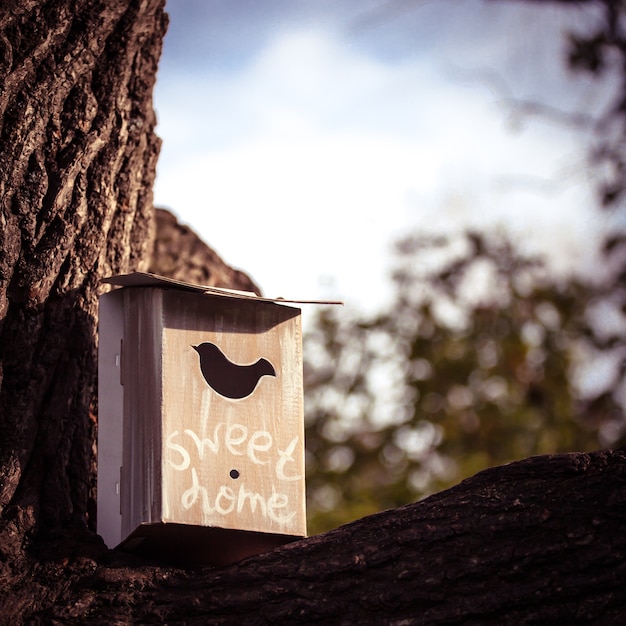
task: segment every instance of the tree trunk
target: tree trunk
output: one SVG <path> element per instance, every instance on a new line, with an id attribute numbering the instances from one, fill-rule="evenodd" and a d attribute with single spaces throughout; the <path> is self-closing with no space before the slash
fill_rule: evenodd
<path id="1" fill-rule="evenodd" d="M 626 607 L 626 532 L 626 451 L 536 457 L 485 471 L 451 489 L 412 505 L 368 517 L 320 536 L 309 538 L 223 569 L 184 570 L 145 562 L 83 543 L 72 546 L 67 537 L 49 538 L 29 584 L 18 588 L 1 613 L 16 623 L 27 616 L 30 624 L 88 624 L 101 625 L 134 623 L 201 624 L 495 624 L 623 624 Z M 8 612 L 16 604 L 22 609 L 20 615 Z"/>
<path id="2" fill-rule="evenodd" d="M 160 143 L 154 133 L 155 117 L 152 107 L 152 91 L 167 21 L 163 10 L 164 0 L 4 0 L 0 12 L 0 395 L 0 553 L 6 557 L 19 555 L 24 534 L 70 521 L 94 524 L 94 466 L 97 297 L 100 277 L 145 267 L 150 253 L 153 222 L 152 189 Z"/>

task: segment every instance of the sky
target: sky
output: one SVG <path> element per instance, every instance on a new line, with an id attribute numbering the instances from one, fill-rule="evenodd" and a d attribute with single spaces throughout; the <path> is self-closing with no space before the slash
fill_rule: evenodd
<path id="1" fill-rule="evenodd" d="M 467 227 L 503 228 L 525 251 L 547 255 L 557 272 L 588 271 L 596 264 L 595 243 L 611 219 L 594 208 L 592 181 L 585 160 L 584 137 L 544 120 L 523 120 L 513 115 L 512 99 L 540 100 L 567 110 L 594 111 L 606 101 L 606 90 L 563 72 L 564 29 L 585 27 L 597 18 L 589 8 L 574 12 L 515 1 L 445 0 L 167 0 L 170 19 L 154 96 L 162 147 L 155 189 L 155 205 L 170 209 L 229 264 L 248 273 L 268 297 L 342 299 L 348 306 L 372 312 L 389 301 L 392 241 L 410 233 L 455 233 Z"/>

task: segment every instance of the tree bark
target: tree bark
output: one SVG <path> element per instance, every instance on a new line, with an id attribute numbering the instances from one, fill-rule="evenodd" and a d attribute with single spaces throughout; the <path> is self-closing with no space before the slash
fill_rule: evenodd
<path id="1" fill-rule="evenodd" d="M 93 524 L 95 477 L 94 470 L 97 295 L 102 276 L 145 267 L 150 256 L 153 224 L 152 189 L 160 143 L 154 132 L 152 91 L 167 21 L 163 10 L 164 0 L 4 0 L 0 13 L 0 337 L 0 552 L 8 546 L 1 540 L 18 529 L 20 537 L 38 527 L 50 527 L 70 521 Z"/>
<path id="2" fill-rule="evenodd" d="M 368 517 L 320 536 L 309 538 L 223 569 L 184 570 L 105 551 L 100 545 L 81 542 L 68 551 L 68 537 L 48 538 L 29 585 L 15 590 L 11 603 L 5 603 L 3 616 L 17 603 L 30 624 L 90 624 L 99 625 L 135 623 L 202 624 L 498 624 L 621 624 L 626 606 L 626 532 L 626 451 L 536 457 L 484 471 L 451 489 L 414 504 Z"/>

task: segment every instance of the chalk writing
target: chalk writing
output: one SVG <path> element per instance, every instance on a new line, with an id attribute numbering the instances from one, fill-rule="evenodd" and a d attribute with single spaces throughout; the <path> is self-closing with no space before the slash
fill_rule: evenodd
<path id="1" fill-rule="evenodd" d="M 263 517 L 268 517 L 279 524 L 287 524 L 294 518 L 295 512 L 283 514 L 282 510 L 288 506 L 288 498 L 285 494 L 277 493 L 274 489 L 270 498 L 265 498 L 263 495 L 246 489 L 244 485 L 240 485 L 238 494 L 232 488 L 225 485 L 221 485 L 212 504 L 207 489 L 199 484 L 196 468 L 191 468 L 192 486 L 182 494 L 182 504 L 185 509 L 190 509 L 196 502 L 200 501 L 204 515 L 209 515 L 213 513 L 218 513 L 222 515 L 228 515 L 236 509 L 238 513 L 242 512 L 247 502 L 253 514 L 258 506 Z"/>
<path id="2" fill-rule="evenodd" d="M 207 457 L 228 454 L 238 457 L 244 456 L 256 465 L 270 465 L 269 470 L 279 482 L 289 482 L 301 480 L 302 475 L 290 465 L 295 463 L 294 454 L 299 438 L 294 436 L 283 450 L 276 445 L 270 432 L 262 430 L 251 432 L 246 426 L 236 423 L 228 425 L 221 421 L 214 426 L 212 434 L 201 438 L 192 429 L 185 429 L 182 433 L 176 429 L 166 438 L 167 460 L 169 466 L 178 472 L 190 471 L 191 486 L 184 491 L 181 497 L 181 504 L 186 511 L 195 505 L 200 506 L 205 516 L 216 514 L 225 515 L 246 510 L 254 514 L 258 511 L 260 515 L 280 524 L 288 524 L 295 516 L 295 512 L 289 510 L 289 497 L 284 493 L 280 493 L 272 485 L 272 493 L 264 495 L 245 487 L 245 482 L 240 483 L 237 491 L 228 485 L 220 485 L 213 497 L 209 492 L 208 488 L 200 483 L 197 470 L 192 461 L 192 456 L 197 456 L 200 462 L 205 462 Z M 241 474 L 236 470 L 231 470 L 228 476 L 237 480 Z"/>
<path id="3" fill-rule="evenodd" d="M 249 458 L 256 464 L 266 464 L 270 462 L 269 458 L 264 460 L 257 457 L 257 452 L 267 452 L 272 447 L 273 443 L 271 434 L 266 431 L 256 431 L 250 438 L 247 443 L 245 452 Z M 234 455 L 243 455 L 244 451 L 237 447 L 244 443 L 248 437 L 248 429 L 244 426 L 240 424 L 233 424 L 227 427 L 224 438 L 224 445 L 229 452 Z M 224 423 L 218 423 L 214 428 L 213 440 L 207 437 L 200 439 L 191 429 L 187 429 L 183 432 L 190 437 L 196 446 L 200 459 L 204 459 L 205 448 L 217 455 L 220 447 L 219 438 L 219 432 Z M 177 430 L 172 434 L 178 434 Z M 233 433 L 239 433 L 237 436 Z"/>
<path id="4" fill-rule="evenodd" d="M 257 431 L 248 439 L 248 429 L 240 424 L 232 424 L 225 429 L 224 440 L 225 448 L 232 454 L 236 456 L 246 455 L 254 464 L 270 464 L 271 458 L 259 458 L 258 453 L 269 453 L 273 445 L 273 439 L 270 433 L 266 431 Z M 204 459 L 206 449 L 215 455 L 219 454 L 220 446 L 219 432 L 224 423 L 218 423 L 214 430 L 213 439 L 206 437 L 201 439 L 191 429 L 187 429 L 183 432 L 195 445 L 200 460 Z M 301 480 L 302 476 L 298 474 L 289 475 L 285 474 L 285 468 L 288 463 L 294 463 L 293 453 L 299 440 L 297 436 L 292 439 L 284 450 L 277 449 L 278 457 L 274 470 L 278 480 L 291 481 Z M 168 462 L 176 471 L 183 471 L 189 468 L 191 464 L 191 457 L 187 449 L 179 443 L 173 441 L 181 436 L 179 431 L 175 430 L 168 437 L 166 441 L 166 448 L 180 455 L 180 459 L 177 463 L 169 457 Z M 232 435 L 238 432 L 237 436 Z"/>

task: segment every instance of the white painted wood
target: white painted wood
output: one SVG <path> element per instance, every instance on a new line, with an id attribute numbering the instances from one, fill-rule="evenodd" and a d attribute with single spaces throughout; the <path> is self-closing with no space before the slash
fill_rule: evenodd
<path id="1" fill-rule="evenodd" d="M 156 289 L 123 289 L 124 323 L 123 365 L 124 407 L 122 506 L 122 534 L 125 538 L 141 524 L 162 522 L 161 478 L 161 425 L 162 379 L 162 290 Z"/>
<path id="2" fill-rule="evenodd" d="M 121 356 L 121 343 L 123 336 L 123 303 L 122 292 L 118 290 L 101 296 L 99 304 L 100 310 L 98 328 L 99 343 L 98 356 L 98 387 L 99 391 L 98 414 L 98 445 L 97 456 L 98 460 L 97 521 L 97 529 L 107 545 L 113 547 L 122 541 L 122 520 L 120 500 L 120 469 L 122 465 L 123 421 L 123 388 L 121 384 L 120 360 Z"/>
<path id="3" fill-rule="evenodd" d="M 253 303 L 172 291 L 164 292 L 163 381 L 163 485 L 164 521 L 302 536 L 306 535 L 301 335 L 299 310 L 271 303 Z M 204 379 L 195 347 L 205 342 L 216 344 L 231 362 L 244 366 L 265 358 L 273 367 L 277 375 L 263 375 L 251 394 L 241 399 L 230 399 L 215 392 Z"/>
<path id="4" fill-rule="evenodd" d="M 125 287 L 153 287 L 165 289 L 170 289 L 174 288 L 185 291 L 190 291 L 240 299 L 249 299 L 259 302 L 272 302 L 292 304 L 315 304 L 342 305 L 343 301 L 331 300 L 289 299 L 281 297 L 270 298 L 257 295 L 253 292 L 193 284 L 182 281 L 145 272 L 135 272 L 128 274 L 118 275 L 102 279 L 102 282 Z"/>
<path id="5" fill-rule="evenodd" d="M 300 309 L 271 301 L 195 290 L 159 287 L 124 287 L 100 298 L 100 376 L 98 530 L 110 547 L 131 538 L 149 537 L 151 541 L 184 539 L 183 528 L 215 530 L 215 538 L 202 542 L 214 552 L 219 542 L 220 559 L 228 559 L 228 544 L 232 542 L 232 553 L 240 554 L 242 546 L 232 531 L 245 531 L 245 550 L 250 553 L 306 535 L 302 353 Z M 112 492 L 118 480 L 119 465 L 123 465 L 121 496 Z M 202 357 L 202 350 L 211 345 L 218 361 Z M 115 352 L 122 339 L 121 370 L 115 363 Z M 252 370 L 252 384 L 244 384 Z M 215 378 L 215 371 L 228 374 Z"/>

